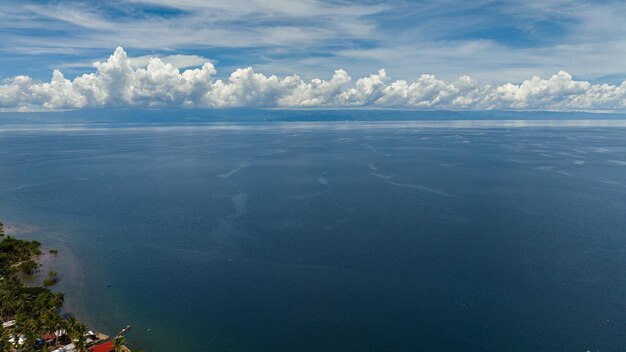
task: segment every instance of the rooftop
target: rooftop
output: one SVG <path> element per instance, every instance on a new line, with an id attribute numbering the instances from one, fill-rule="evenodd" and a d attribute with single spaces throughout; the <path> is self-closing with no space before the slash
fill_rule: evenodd
<path id="1" fill-rule="evenodd" d="M 114 350 L 114 343 L 111 341 L 110 341 L 90 347 L 89 350 L 91 352 L 110 352 Z"/>

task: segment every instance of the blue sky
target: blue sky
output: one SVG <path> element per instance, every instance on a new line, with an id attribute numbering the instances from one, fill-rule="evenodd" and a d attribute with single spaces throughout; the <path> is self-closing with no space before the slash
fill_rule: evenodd
<path id="1" fill-rule="evenodd" d="M 282 76 L 296 74 L 304 80 L 319 78 L 329 80 L 336 69 L 343 69 L 353 77 L 364 77 L 384 68 L 388 77 L 412 81 L 424 74 L 433 74 L 439 79 L 451 81 L 465 75 L 490 84 L 520 83 L 534 76 L 546 78 L 563 71 L 590 83 L 620 85 L 626 78 L 626 3 L 619 1 L 531 0 L 523 1 L 464 1 L 442 0 L 437 1 L 243 0 L 218 1 L 206 0 L 0 1 L 0 79 L 26 74 L 34 80 L 49 81 L 53 69 L 60 69 L 70 79 L 93 71 L 92 62 L 106 60 L 117 47 L 123 47 L 134 67 L 145 66 L 150 56 L 157 56 L 179 68 L 198 67 L 208 60 L 218 69 L 213 78 L 226 78 L 238 68 L 253 67 L 254 71 Z"/>
<path id="2" fill-rule="evenodd" d="M 564 70 L 579 78 L 597 81 L 620 82 L 626 78 L 626 6 L 624 2 L 543 0 L 539 1 L 399 1 L 379 2 L 357 1 L 239 1 L 161 0 L 103 1 L 2 1 L 0 8 L 0 29 L 1 37 L 0 76 L 5 77 L 24 74 L 47 79 L 52 68 L 63 68 L 66 73 L 88 72 L 92 61 L 105 59 L 118 46 L 124 47 L 130 56 L 183 54 L 201 56 L 215 61 L 220 72 L 227 73 L 238 67 L 252 66 L 260 71 L 281 74 L 296 73 L 308 78 L 330 75 L 334 69 L 342 68 L 359 77 L 385 67 L 391 75 L 408 78 L 427 72 L 449 80 L 465 73 L 481 79 L 514 81 Z"/>

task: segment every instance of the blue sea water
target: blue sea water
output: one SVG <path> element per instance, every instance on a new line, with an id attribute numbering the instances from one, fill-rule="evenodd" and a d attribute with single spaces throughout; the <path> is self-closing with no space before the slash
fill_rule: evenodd
<path id="1" fill-rule="evenodd" d="M 128 323 L 134 327 L 127 336 L 131 346 L 154 352 L 179 351 L 623 351 L 626 341 L 626 125 L 623 121 L 604 122 L 442 121 L 383 123 L 346 122 L 239 124 L 7 126 L 0 128 L 0 219 L 8 224 L 29 225 L 32 231 L 21 236 L 40 239 L 44 245 L 61 249 L 56 265 L 61 267 L 59 289 L 66 292 L 66 307 L 95 328 L 113 334 Z"/>

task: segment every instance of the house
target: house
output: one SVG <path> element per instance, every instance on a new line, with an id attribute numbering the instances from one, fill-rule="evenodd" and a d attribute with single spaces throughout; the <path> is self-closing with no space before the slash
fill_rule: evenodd
<path id="1" fill-rule="evenodd" d="M 73 343 L 59 348 L 51 352 L 73 352 L 75 351 L 75 347 Z"/>
<path id="2" fill-rule="evenodd" d="M 114 345 L 113 341 L 109 341 L 90 347 L 89 350 L 91 352 L 110 352 L 114 351 Z"/>

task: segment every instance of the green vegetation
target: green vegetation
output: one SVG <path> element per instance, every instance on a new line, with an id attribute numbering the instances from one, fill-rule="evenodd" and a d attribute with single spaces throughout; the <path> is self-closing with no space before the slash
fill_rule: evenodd
<path id="1" fill-rule="evenodd" d="M 124 337 L 122 336 L 118 336 L 113 339 L 114 347 L 114 352 L 121 352 L 124 350 L 123 348 L 126 342 Z"/>
<path id="2" fill-rule="evenodd" d="M 32 274 L 38 266 L 36 262 L 32 259 L 36 256 L 41 254 L 40 248 L 40 243 L 36 241 L 31 241 L 19 240 L 7 235 L 0 243 L 0 275 L 4 276 L 13 274 L 19 270 L 23 271 L 27 274 Z"/>
<path id="3" fill-rule="evenodd" d="M 31 274 L 39 267 L 33 258 L 41 254 L 39 242 L 19 240 L 7 235 L 0 243 L 0 322 L 14 320 L 15 324 L 10 329 L 0 328 L 0 352 L 13 351 L 22 352 L 38 350 L 46 350 L 58 343 L 56 335 L 49 346 L 41 341 L 41 337 L 62 329 L 67 331 L 70 339 L 74 342 L 77 351 L 81 352 L 86 351 L 85 333 L 87 329 L 85 325 L 72 318 L 66 320 L 58 314 L 64 300 L 63 293 L 55 293 L 44 287 L 27 287 L 14 275 L 22 270 L 25 274 Z M 57 273 L 50 271 L 48 279 L 53 283 L 57 281 Z M 20 345 L 17 341 L 22 334 L 24 338 L 24 343 Z M 12 338 L 16 343 L 12 344 L 8 341 Z"/>
<path id="4" fill-rule="evenodd" d="M 86 341 L 84 337 L 87 333 L 87 329 L 86 325 L 79 322 L 73 317 L 68 318 L 66 327 L 69 335 L 74 344 L 76 351 L 87 351 L 87 345 Z"/>
<path id="5" fill-rule="evenodd" d="M 43 283 L 43 287 L 26 287 L 17 274 L 21 272 L 27 275 L 31 275 L 37 271 L 39 266 L 35 259 L 42 254 L 39 242 L 35 241 L 20 240 L 9 236 L 5 237 L 3 227 L 0 222 L 0 323 L 11 322 L 7 328 L 0 325 L 0 352 L 21 352 L 50 351 L 73 342 L 75 352 L 86 352 L 88 346 L 86 339 L 87 327 L 73 317 L 63 318 L 59 313 L 64 301 L 64 294 L 52 292 L 48 287 L 58 282 L 58 273 L 54 271 L 49 271 L 48 276 Z M 124 345 L 126 339 L 121 335 L 131 327 L 127 326 L 120 334 L 113 339 L 116 351 L 129 351 Z M 57 255 L 58 251 L 53 249 L 48 252 L 53 255 Z M 65 331 L 60 337 L 54 334 L 59 331 Z"/>
<path id="6" fill-rule="evenodd" d="M 12 346 L 9 340 L 11 338 L 6 330 L 0 326 L 0 351 L 4 352 L 5 351 L 10 351 L 12 347 Z"/>
<path id="7" fill-rule="evenodd" d="M 31 275 L 35 273 L 39 266 L 34 260 L 30 259 L 27 260 L 22 262 L 18 264 L 18 268 L 23 272 L 29 275 Z"/>
<path id="8" fill-rule="evenodd" d="M 49 271 L 48 276 L 48 278 L 43 281 L 43 285 L 47 287 L 48 286 L 54 285 L 58 281 L 57 272 L 51 271 Z"/>

